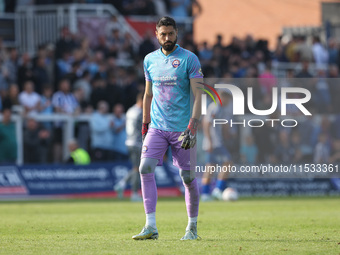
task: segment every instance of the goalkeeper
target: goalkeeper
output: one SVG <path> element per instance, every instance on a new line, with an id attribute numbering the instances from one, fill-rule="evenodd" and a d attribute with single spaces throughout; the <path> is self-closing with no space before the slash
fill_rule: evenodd
<path id="1" fill-rule="evenodd" d="M 142 129 L 143 141 L 141 160 L 139 171 L 140 171 L 142 192 L 146 217 L 146 223 L 140 234 L 133 236 L 135 240 L 158 239 L 158 233 L 155 216 L 157 199 L 157 190 L 154 171 L 157 165 L 162 165 L 163 156 L 170 145 L 171 147 L 174 165 L 179 168 L 181 178 L 185 187 L 185 199 L 188 217 L 188 223 L 185 234 L 181 240 L 190 240 L 197 239 L 197 220 L 199 205 L 199 188 L 195 178 L 196 138 L 196 133 L 200 112 L 201 90 L 197 87 L 202 87 L 203 77 L 199 61 L 196 55 L 176 44 L 178 31 L 174 20 L 169 17 L 163 17 L 156 24 L 156 36 L 161 48 L 147 55 L 144 60 L 144 69 L 146 84 L 143 106 L 143 125 Z M 195 98 L 191 116 L 190 103 L 190 87 Z"/>

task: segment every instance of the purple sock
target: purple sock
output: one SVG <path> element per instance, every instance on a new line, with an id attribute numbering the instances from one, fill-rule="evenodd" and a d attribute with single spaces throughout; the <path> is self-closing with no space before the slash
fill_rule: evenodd
<path id="1" fill-rule="evenodd" d="M 185 199 L 187 210 L 188 217 L 196 217 L 198 216 L 199 204 L 199 190 L 196 178 L 189 184 L 184 184 L 185 188 Z"/>
<path id="2" fill-rule="evenodd" d="M 157 196 L 157 189 L 155 179 L 155 174 L 153 173 L 150 173 L 146 174 L 141 174 L 141 183 L 142 193 L 144 205 L 145 212 L 146 214 L 155 212 L 156 210 Z"/>

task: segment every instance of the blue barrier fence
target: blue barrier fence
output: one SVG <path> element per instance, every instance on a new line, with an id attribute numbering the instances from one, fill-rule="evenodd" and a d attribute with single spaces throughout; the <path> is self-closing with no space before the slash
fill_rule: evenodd
<path id="1" fill-rule="evenodd" d="M 130 162 L 118 162 L 120 163 L 100 164 L 92 164 L 87 166 L 65 165 L 29 165 L 17 166 L 13 165 L 7 166 L 0 166 L 0 197 L 17 196 L 55 195 L 62 195 L 93 194 L 109 194 L 114 195 L 113 186 L 122 178 L 127 174 L 131 167 Z M 169 170 L 168 164 L 163 166 L 156 168 L 156 178 L 157 186 L 161 189 L 166 189 L 173 188 L 177 190 L 180 195 L 175 179 L 175 174 Z M 170 192 L 171 197 L 174 192 Z"/>
<path id="2" fill-rule="evenodd" d="M 130 162 L 117 162 L 119 163 L 101 164 L 93 164 L 86 166 L 64 165 L 28 165 L 18 166 L 14 165 L 0 166 L 0 199 L 8 199 L 20 197 L 26 198 L 41 196 L 57 196 L 61 197 L 76 196 L 116 196 L 113 187 L 121 178 L 123 178 L 131 168 Z M 252 179 L 232 178 L 228 180 L 229 186 L 236 188 L 241 196 L 275 196 L 298 195 L 340 195 L 340 178 L 324 179 L 276 179 L 260 178 Z M 157 167 L 156 172 L 156 181 L 159 192 L 159 196 L 180 196 L 183 191 L 183 186 L 177 170 L 172 164 L 164 163 L 164 166 Z"/>

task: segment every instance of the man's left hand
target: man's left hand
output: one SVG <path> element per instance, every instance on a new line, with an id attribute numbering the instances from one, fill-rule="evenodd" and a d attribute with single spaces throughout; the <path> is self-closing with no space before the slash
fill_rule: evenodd
<path id="1" fill-rule="evenodd" d="M 196 136 L 198 124 L 198 120 L 193 118 L 191 118 L 188 126 L 186 130 L 179 136 L 178 141 L 182 141 L 181 148 L 183 148 L 186 150 L 194 147 L 196 143 Z"/>

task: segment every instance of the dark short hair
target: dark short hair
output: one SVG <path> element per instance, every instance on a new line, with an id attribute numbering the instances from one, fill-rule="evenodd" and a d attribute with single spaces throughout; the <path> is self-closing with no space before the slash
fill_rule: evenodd
<path id="1" fill-rule="evenodd" d="M 163 16 L 165 17 L 160 18 L 157 23 L 156 25 L 156 29 L 160 28 L 162 26 L 173 26 L 175 30 L 176 28 L 177 30 L 177 26 L 176 23 L 174 19 L 168 16 Z"/>

